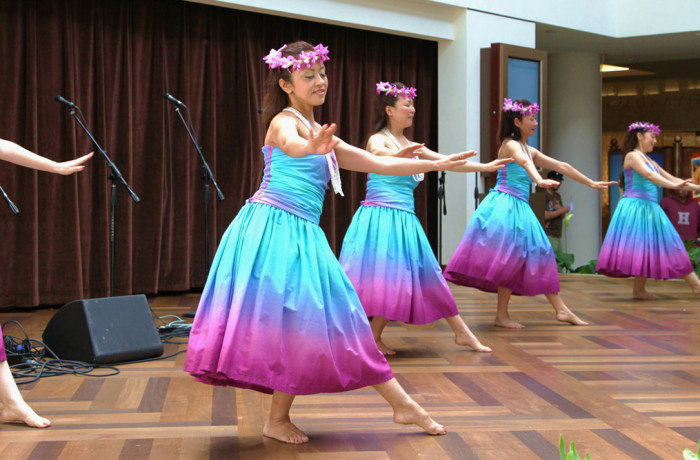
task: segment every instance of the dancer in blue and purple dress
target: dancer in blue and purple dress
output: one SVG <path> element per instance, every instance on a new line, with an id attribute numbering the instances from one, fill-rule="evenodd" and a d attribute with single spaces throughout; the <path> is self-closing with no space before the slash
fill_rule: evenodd
<path id="1" fill-rule="evenodd" d="M 613 277 L 634 277 L 633 298 L 643 300 L 652 300 L 656 297 L 645 289 L 647 278 L 662 279 L 683 278 L 692 288 L 693 293 L 700 294 L 700 281 L 694 271 L 686 249 L 677 232 L 657 201 L 658 187 L 700 192 L 700 186 L 692 183 L 692 179 L 684 180 L 671 175 L 646 155 L 653 150 L 660 128 L 650 122 L 635 122 L 630 125 L 623 142 L 624 160 L 620 183 L 625 192 L 615 210 L 601 248 L 596 269 L 599 273 Z"/>
<path id="2" fill-rule="evenodd" d="M 315 47 L 305 42 L 295 42 L 272 51 L 265 59 L 270 68 L 263 108 L 264 123 L 268 127 L 263 150 L 265 169 L 260 189 L 248 200 L 222 237 L 198 307 L 189 342 L 185 370 L 202 382 L 214 385 L 228 385 L 273 394 L 270 413 L 263 429 L 263 435 L 288 443 L 305 443 L 309 438 L 290 421 L 290 409 L 296 395 L 346 391 L 371 385 L 393 406 L 395 423 L 417 424 L 431 434 L 444 434 L 445 430 L 411 399 L 395 379 L 385 358 L 377 349 L 366 317 L 355 291 L 330 248 L 318 222 L 329 177 L 336 192 L 342 193 L 338 167 L 364 172 L 405 175 L 462 166 L 467 155 L 457 155 L 438 161 L 391 158 L 380 159 L 333 136 L 335 125 L 318 125 L 314 120 L 313 108 L 324 104 L 328 83 L 324 62 L 328 60 L 328 49 L 319 44 Z M 410 146 L 401 153 L 409 155 L 419 146 Z"/>
<path id="3" fill-rule="evenodd" d="M 7 360 L 2 331 L 0 327 L 0 402 L 2 402 L 2 410 L 0 414 L 0 422 L 16 423 L 21 422 L 31 427 L 46 428 L 52 424 L 49 420 L 36 414 L 34 410 L 25 402 L 15 382 Z M 65 175 L 76 173 L 85 169 L 84 163 L 92 157 L 92 152 L 77 159 L 61 162 L 57 162 L 33 153 L 13 142 L 0 139 L 0 159 L 11 163 L 30 168 Z"/>
<path id="4" fill-rule="evenodd" d="M 419 221 L 414 212 L 414 190 L 423 179 L 423 175 L 401 176 L 390 176 L 368 173 L 366 198 L 356 212 L 344 238 L 340 259 L 341 264 L 357 292 L 367 316 L 371 317 L 371 327 L 378 349 L 387 356 L 397 353 L 383 342 L 381 334 L 389 321 L 399 321 L 410 324 L 425 324 L 444 318 L 455 333 L 455 341 L 458 345 L 469 346 L 479 352 L 491 352 L 490 348 L 482 345 L 460 316 L 454 299 Z M 404 148 L 414 144 L 404 136 L 404 130 L 412 126 L 415 108 L 416 89 L 400 83 L 381 82 L 376 85 L 378 94 L 374 119 L 375 132 L 368 140 L 367 151 L 379 156 L 395 156 Z M 488 164 L 470 163 L 451 170 L 465 172 L 497 170 L 510 160 L 496 160 Z M 433 160 L 443 158 L 441 154 L 423 147 L 416 152 L 420 158 Z M 477 154 L 472 150 L 469 155 Z"/>
<path id="5" fill-rule="evenodd" d="M 531 296 L 544 294 L 554 309 L 558 321 L 579 325 L 588 325 L 569 309 L 559 295 L 559 280 L 553 248 L 529 204 L 529 196 L 532 181 L 542 188 L 556 187 L 559 182 L 541 177 L 535 166 L 553 170 L 595 189 L 602 189 L 617 182 L 605 182 L 593 181 L 567 163 L 556 160 L 527 145 L 527 139 L 533 135 L 538 124 L 536 115 L 539 111 L 538 103 L 531 103 L 525 99 L 511 100 L 505 99 L 501 118 L 499 158 L 511 158 L 515 161 L 498 172 L 497 183 L 475 211 L 459 244 L 445 270 L 445 279 L 460 285 L 474 287 L 484 291 L 497 293 L 497 311 L 494 324 L 500 327 L 519 329 L 526 326 L 511 319 L 507 310 L 511 294 Z"/>

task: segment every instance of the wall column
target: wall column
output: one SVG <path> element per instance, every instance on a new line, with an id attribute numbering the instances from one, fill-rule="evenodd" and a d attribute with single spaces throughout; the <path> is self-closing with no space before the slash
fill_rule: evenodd
<path id="1" fill-rule="evenodd" d="M 548 60 L 549 70 L 548 113 L 548 152 L 542 152 L 547 155 L 570 164 L 587 176 L 595 180 L 601 180 L 602 79 L 599 68 L 601 55 L 591 52 L 567 52 L 550 54 Z M 566 178 L 559 192 L 565 205 L 573 201 L 574 209 L 569 228 L 565 229 L 566 235 L 566 251 L 575 255 L 575 267 L 586 264 L 593 259 L 597 259 L 601 241 L 601 192 Z"/>

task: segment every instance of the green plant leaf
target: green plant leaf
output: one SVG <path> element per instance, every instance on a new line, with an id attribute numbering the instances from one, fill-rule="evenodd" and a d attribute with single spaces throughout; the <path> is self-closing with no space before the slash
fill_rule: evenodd
<path id="1" fill-rule="evenodd" d="M 570 221 L 573 215 L 574 214 L 570 213 L 566 215 L 563 221 L 565 229 L 566 228 L 568 228 L 570 224 Z"/>
<path id="2" fill-rule="evenodd" d="M 700 248 L 695 241 L 689 240 L 685 240 L 684 244 L 694 269 L 695 273 L 700 275 Z M 700 448 L 699 451 L 700 454 Z"/>
<path id="3" fill-rule="evenodd" d="M 565 460 L 567 455 L 566 454 L 565 448 L 564 445 L 563 435 L 560 435 L 559 445 L 559 449 L 561 460 Z"/>
<path id="4" fill-rule="evenodd" d="M 574 255 L 569 253 L 560 252 L 555 250 L 554 252 L 558 267 L 561 269 L 564 269 L 569 272 L 574 272 L 573 266 L 575 259 Z"/>
<path id="5" fill-rule="evenodd" d="M 574 273 L 588 274 L 592 274 L 596 273 L 595 269 L 597 264 L 597 259 L 592 259 L 588 264 L 578 267 L 573 270 Z"/>
<path id="6" fill-rule="evenodd" d="M 572 455 L 572 459 L 575 460 L 581 460 L 575 448 L 575 443 L 572 441 L 570 444 L 570 452 L 568 452 Z"/>

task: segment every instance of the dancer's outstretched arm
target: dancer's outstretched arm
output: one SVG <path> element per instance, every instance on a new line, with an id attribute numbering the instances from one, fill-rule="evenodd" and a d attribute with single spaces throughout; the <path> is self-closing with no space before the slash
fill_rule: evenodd
<path id="1" fill-rule="evenodd" d="M 448 170 L 466 164 L 466 153 L 445 157 L 437 161 L 423 160 L 415 160 L 402 157 L 377 156 L 340 140 L 334 148 L 340 168 L 361 172 L 373 172 L 378 174 L 400 176 L 416 174 L 431 171 Z M 402 156 L 407 153 L 411 156 L 415 150 L 421 148 L 424 144 L 414 144 L 401 150 Z"/>
<path id="2" fill-rule="evenodd" d="M 694 179 L 687 179 L 685 180 L 677 178 L 664 171 L 660 168 L 661 173 L 653 172 L 647 165 L 643 157 L 635 152 L 629 152 L 625 158 L 624 164 L 632 169 L 643 177 L 657 185 L 665 188 L 674 189 L 679 189 L 696 190 L 696 185 L 692 183 Z"/>
<path id="3" fill-rule="evenodd" d="M 508 163 L 513 161 L 512 157 L 503 159 L 497 159 L 487 163 L 481 163 L 468 161 L 465 165 L 452 168 L 450 171 L 467 173 L 472 172 L 492 172 L 505 167 Z M 447 156 L 424 147 L 419 150 L 420 156 L 421 159 L 438 160 Z M 479 153 L 475 149 L 461 153 L 467 155 L 467 158 L 475 156 Z"/>
<path id="4" fill-rule="evenodd" d="M 550 170 L 554 170 L 559 172 L 565 176 L 585 185 L 595 189 L 603 189 L 618 183 L 615 181 L 596 181 L 586 176 L 568 163 L 554 159 L 545 155 L 537 149 L 531 148 L 533 155 L 533 160 L 536 165 Z"/>
<path id="5" fill-rule="evenodd" d="M 659 170 L 659 173 L 663 178 L 668 180 L 677 185 L 673 188 L 696 192 L 696 193 L 700 192 L 700 184 L 696 184 L 692 178 L 686 180 L 675 176 L 666 171 L 656 162 L 652 160 L 652 161 L 656 166 Z"/>
<path id="6" fill-rule="evenodd" d="M 63 162 L 57 162 L 36 154 L 10 141 L 0 139 L 0 159 L 22 166 L 39 170 L 65 175 L 71 174 L 81 171 L 86 167 L 83 164 L 93 156 L 92 152 L 76 159 Z"/>

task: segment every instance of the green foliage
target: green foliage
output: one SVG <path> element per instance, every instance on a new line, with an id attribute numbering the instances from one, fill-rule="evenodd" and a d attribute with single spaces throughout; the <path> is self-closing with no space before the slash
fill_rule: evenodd
<path id="1" fill-rule="evenodd" d="M 565 449 L 565 445 L 562 434 L 560 435 L 559 446 L 559 450 L 560 456 L 562 460 L 581 460 L 581 458 L 577 452 L 575 448 L 575 443 L 572 441 L 570 444 L 568 453 Z M 590 460 L 589 454 L 585 454 L 585 460 Z"/>
<path id="2" fill-rule="evenodd" d="M 561 252 L 555 250 L 555 256 L 559 270 L 571 273 L 591 274 L 596 273 L 595 268 L 597 263 L 596 259 L 589 261 L 589 263 L 575 268 L 573 267 L 575 260 L 575 258 L 573 254 Z"/>
<path id="3" fill-rule="evenodd" d="M 557 263 L 557 265 L 560 271 L 572 272 L 574 271 L 573 264 L 575 259 L 573 254 L 561 252 L 554 250 Z"/>
<path id="4" fill-rule="evenodd" d="M 687 448 L 683 451 L 683 460 L 695 460 L 700 459 L 700 440 L 698 443 L 698 452 L 696 453 Z"/>
<path id="5" fill-rule="evenodd" d="M 694 241 L 684 241 L 685 246 L 696 274 L 700 275 L 700 246 L 697 246 Z"/>
<path id="6" fill-rule="evenodd" d="M 588 274 L 592 274 L 597 273 L 595 269 L 597 264 L 597 259 L 592 259 L 588 264 L 580 266 L 575 269 L 574 268 L 574 273 Z"/>

